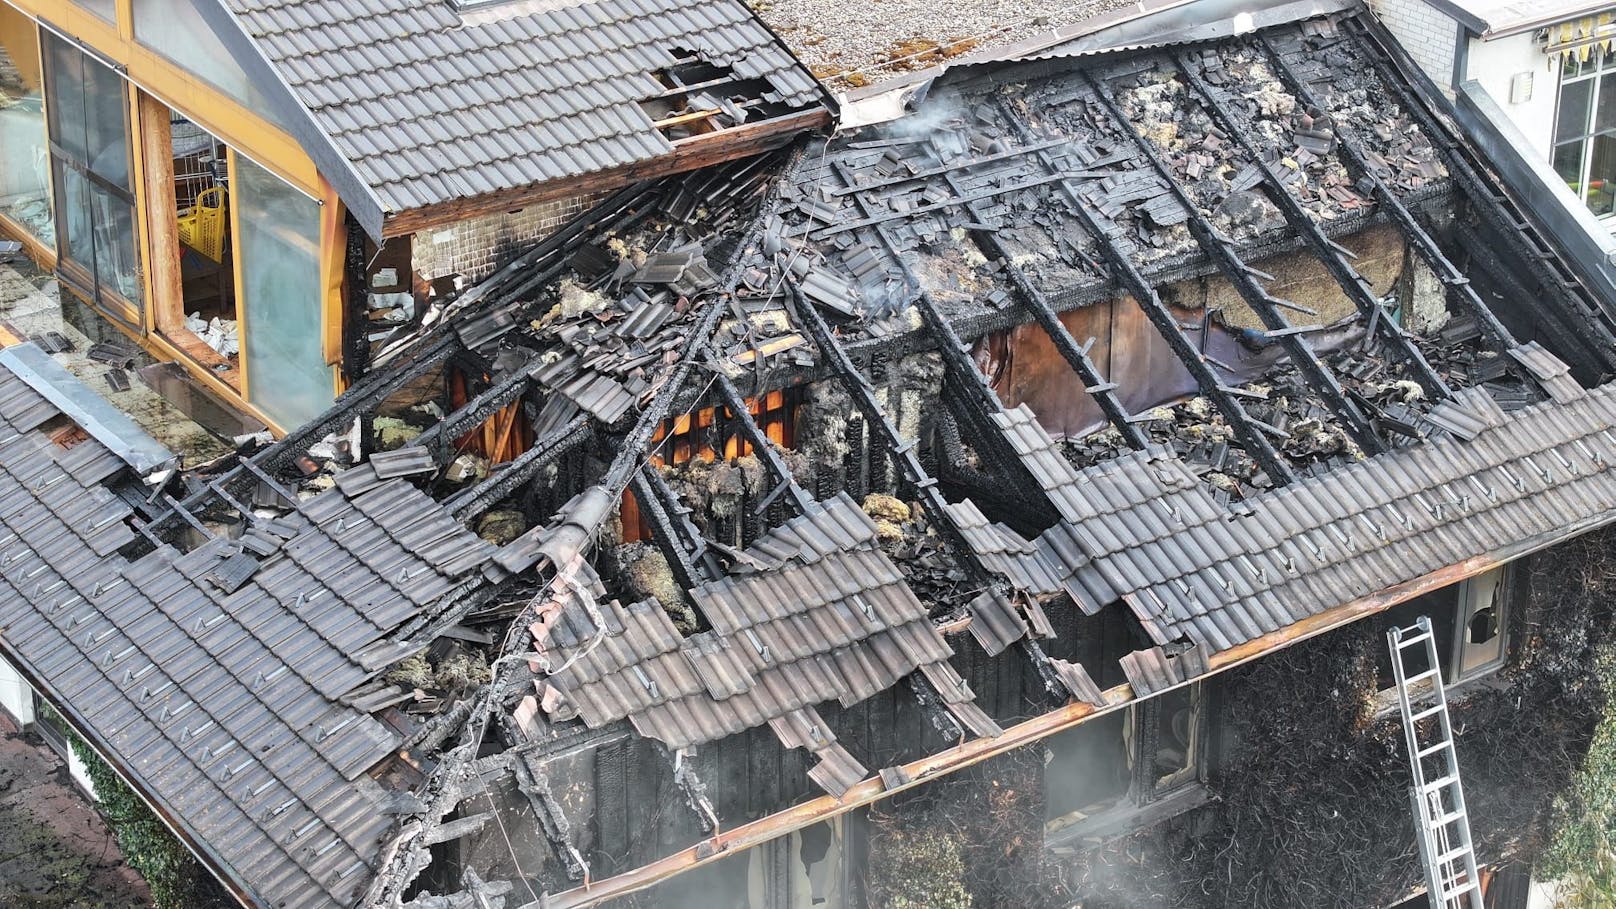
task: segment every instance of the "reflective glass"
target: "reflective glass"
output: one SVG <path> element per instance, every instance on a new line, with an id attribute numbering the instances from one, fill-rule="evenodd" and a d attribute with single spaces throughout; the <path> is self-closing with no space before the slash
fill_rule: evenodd
<path id="1" fill-rule="evenodd" d="M 239 316 L 243 323 L 249 400 L 286 429 L 300 425 L 328 408 L 334 397 L 333 372 L 324 359 L 319 251 L 320 207 L 312 200 L 242 156 L 236 156 L 234 199 L 238 209 L 238 252 L 243 285 L 238 288 Z"/>

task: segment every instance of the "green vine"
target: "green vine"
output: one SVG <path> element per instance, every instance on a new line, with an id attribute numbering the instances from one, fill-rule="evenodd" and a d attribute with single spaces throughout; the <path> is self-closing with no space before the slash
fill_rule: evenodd
<path id="1" fill-rule="evenodd" d="M 202 909 L 232 905 L 216 881 L 143 801 L 49 706 L 43 708 L 41 718 L 63 732 L 76 756 L 84 764 L 98 800 L 98 808 L 117 837 L 124 858 L 149 884 L 155 909 Z"/>
<path id="2" fill-rule="evenodd" d="M 1609 905 L 1616 896 L 1616 645 L 1606 644 L 1596 650 L 1593 673 L 1603 688 L 1604 710 L 1583 763 L 1567 791 L 1556 803 L 1558 825 L 1543 862 L 1543 875 L 1564 882 L 1570 890 L 1562 894 L 1567 905 L 1590 906 Z"/>

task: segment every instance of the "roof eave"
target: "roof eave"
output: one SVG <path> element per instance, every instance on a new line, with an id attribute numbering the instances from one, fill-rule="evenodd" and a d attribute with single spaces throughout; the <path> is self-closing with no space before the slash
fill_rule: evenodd
<path id="1" fill-rule="evenodd" d="M 378 243 L 382 238 L 386 210 L 371 186 L 361 178 L 353 164 L 338 148 L 286 81 L 278 68 L 267 56 L 257 41 L 245 31 L 234 15 L 220 3 L 198 3 L 196 9 L 250 79 L 265 94 L 281 126 L 303 148 L 319 172 L 363 229 Z"/>
<path id="2" fill-rule="evenodd" d="M 1005 729 L 997 738 L 976 738 L 899 767 L 908 781 L 889 787 L 884 776 L 871 777 L 855 785 L 840 797 L 822 796 L 780 812 L 717 833 L 707 840 L 641 867 L 567 891 L 546 896 L 547 909 L 578 909 L 649 888 L 679 873 L 737 853 L 916 786 L 1117 711 L 1144 700 L 1125 683 L 1106 690 L 1104 708 L 1077 701 Z M 1581 521 L 1535 535 L 1332 608 L 1212 656 L 1208 672 L 1152 693 L 1148 697 L 1190 685 L 1376 614 L 1424 594 L 1470 578 L 1575 537 L 1616 524 L 1616 509 Z"/>
<path id="3" fill-rule="evenodd" d="M 210 846 L 208 842 L 178 814 L 171 811 L 155 797 L 152 789 L 137 772 L 108 758 L 115 753 L 93 725 L 73 708 L 70 701 L 37 674 L 0 629 L 0 655 L 71 727 L 80 738 L 141 800 L 231 894 L 245 909 L 255 909 L 276 905 L 254 890 L 244 877 Z"/>
<path id="4" fill-rule="evenodd" d="M 466 218 L 518 210 L 531 205 L 606 192 L 646 180 L 678 174 L 777 149 L 798 135 L 829 125 L 834 117 L 829 107 L 816 107 L 767 120 L 678 141 L 667 154 L 602 170 L 391 213 L 381 223 L 380 236 L 395 237 L 458 223 Z"/>

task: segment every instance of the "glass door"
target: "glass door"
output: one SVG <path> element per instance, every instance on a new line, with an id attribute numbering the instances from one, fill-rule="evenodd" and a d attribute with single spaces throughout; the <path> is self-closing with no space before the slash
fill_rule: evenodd
<path id="1" fill-rule="evenodd" d="M 141 325 L 142 284 L 136 239 L 135 197 L 132 176 L 127 85 L 118 74 L 52 33 L 44 32 L 45 78 L 53 183 L 56 198 L 58 269 L 63 279 L 94 302 L 105 313 L 137 328 Z"/>

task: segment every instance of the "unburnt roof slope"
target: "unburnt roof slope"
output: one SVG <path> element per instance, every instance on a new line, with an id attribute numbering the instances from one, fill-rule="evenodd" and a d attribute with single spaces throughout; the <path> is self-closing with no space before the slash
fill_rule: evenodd
<path id="1" fill-rule="evenodd" d="M 341 699 L 382 667 L 408 653 L 386 637 L 483 562 L 492 550 L 402 480 L 349 483 L 350 490 L 329 489 L 282 518 L 255 521 L 239 542 L 216 537 L 186 553 L 161 545 L 133 558 L 120 551 L 136 541 L 132 506 L 106 485 L 128 478 L 123 463 L 94 437 L 63 446 L 53 438 L 64 426 L 62 414 L 9 369 L 0 367 L 0 649 L 138 789 L 160 807 L 223 875 L 260 905 L 299 907 L 353 905 L 370 880 L 381 838 L 391 825 L 388 794 L 365 773 L 402 743 L 400 733 Z"/>
<path id="2" fill-rule="evenodd" d="M 637 103 L 665 90 L 653 75 L 675 63 L 675 50 L 689 51 L 714 64 L 733 68 L 738 77 L 766 80 L 769 99 L 791 107 L 806 107 L 819 99 L 818 85 L 740 0 L 594 0 L 563 4 L 504 3 L 459 12 L 449 0 L 225 0 L 228 6 L 388 212 L 394 213 L 580 175 L 658 157 L 673 148 Z"/>

